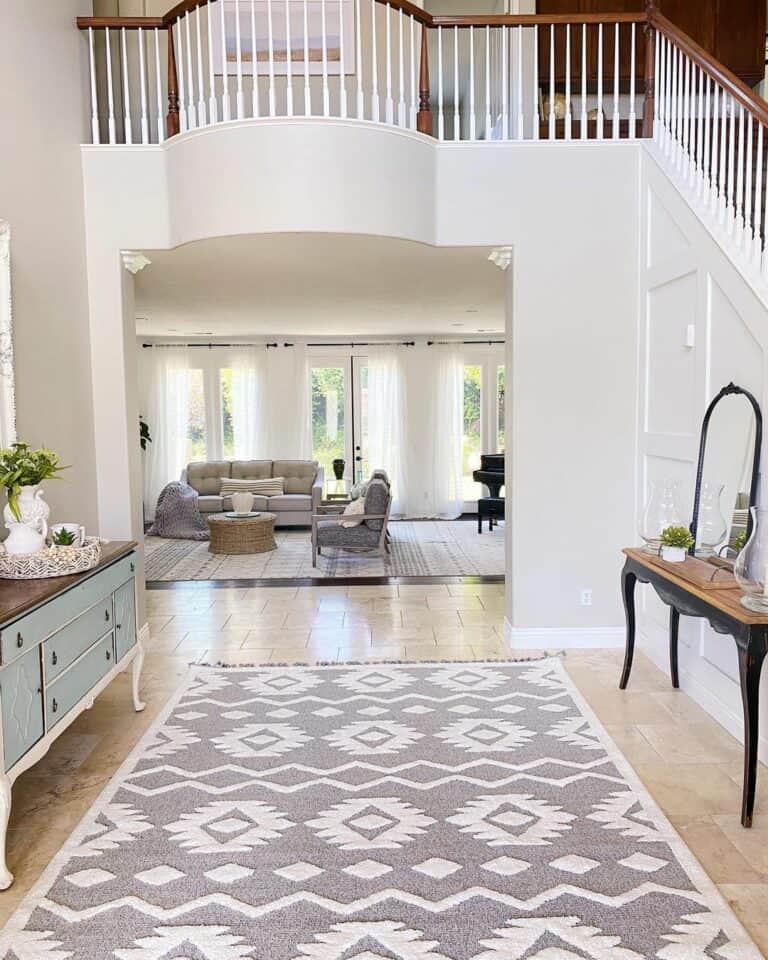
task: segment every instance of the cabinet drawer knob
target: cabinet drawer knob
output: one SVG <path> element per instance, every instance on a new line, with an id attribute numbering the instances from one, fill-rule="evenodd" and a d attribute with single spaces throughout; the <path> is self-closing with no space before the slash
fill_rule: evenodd
<path id="1" fill-rule="evenodd" d="M 52 665 L 56 665 L 58 661 L 57 654 L 54 650 L 52 653 L 51 662 L 52 660 Z"/>
<path id="2" fill-rule="evenodd" d="M 52 713 L 56 713 L 58 709 L 58 705 L 57 700 L 53 697 L 52 704 Z"/>
<path id="3" fill-rule="evenodd" d="M 135 564 L 136 563 L 132 562 L 130 564 L 130 570 L 131 572 L 135 572 Z"/>
<path id="4" fill-rule="evenodd" d="M 105 620 L 108 622 L 110 619 L 110 612 L 107 608 L 105 611 Z"/>
<path id="5" fill-rule="evenodd" d="M 16 643 L 18 648 L 22 648 L 24 643 L 24 639 L 21 633 L 17 633 Z"/>
<path id="6" fill-rule="evenodd" d="M 106 659 L 108 662 L 111 658 L 111 651 L 107 649 L 106 652 Z"/>

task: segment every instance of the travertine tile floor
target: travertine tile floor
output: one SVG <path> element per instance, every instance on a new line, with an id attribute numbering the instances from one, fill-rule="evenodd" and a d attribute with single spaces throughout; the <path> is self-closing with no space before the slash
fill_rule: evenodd
<path id="1" fill-rule="evenodd" d="M 15 782 L 9 838 L 9 866 L 17 874 L 14 886 L 0 895 L 0 923 L 4 922 L 182 679 L 189 661 L 243 663 L 381 659 L 407 660 L 500 658 L 510 654 L 503 640 L 503 588 L 502 584 L 213 589 L 199 586 L 149 592 L 148 601 L 152 639 L 144 671 L 143 694 L 149 706 L 142 715 L 131 709 L 128 675 L 120 676 L 56 743 L 48 755 Z M 636 660 L 629 692 L 617 690 L 621 651 L 570 651 L 564 662 L 574 681 L 652 793 L 766 954 L 768 947 L 768 769 L 762 767 L 754 827 L 749 832 L 739 826 L 741 746 L 681 692 L 671 690 L 667 678 L 641 655 Z"/>

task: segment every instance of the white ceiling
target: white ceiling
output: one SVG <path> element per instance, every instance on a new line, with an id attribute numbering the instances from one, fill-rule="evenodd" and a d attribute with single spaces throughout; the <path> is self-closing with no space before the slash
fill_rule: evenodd
<path id="1" fill-rule="evenodd" d="M 315 234 L 276 234 L 259 236 L 222 238 L 194 243 L 171 250 L 146 252 L 152 264 L 136 275 L 136 315 L 139 336 L 297 336 L 467 334 L 504 331 L 504 274 L 487 260 L 490 248 L 437 248 L 405 241 L 363 236 Z"/>

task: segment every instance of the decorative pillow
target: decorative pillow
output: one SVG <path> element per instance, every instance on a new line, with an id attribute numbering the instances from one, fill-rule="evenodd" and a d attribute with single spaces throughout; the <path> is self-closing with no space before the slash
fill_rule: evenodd
<path id="1" fill-rule="evenodd" d="M 364 515 L 365 511 L 365 502 L 364 498 L 359 498 L 350 502 L 346 507 L 343 513 L 344 517 L 354 518 L 357 515 Z M 346 519 L 341 521 L 341 526 L 347 528 L 354 527 L 360 525 L 363 521 L 359 519 Z"/>
<path id="2" fill-rule="evenodd" d="M 259 478 L 243 479 L 221 478 L 221 496 L 228 496 L 240 492 L 247 492 L 266 497 L 284 495 L 284 481 L 282 477 L 260 479 Z"/>

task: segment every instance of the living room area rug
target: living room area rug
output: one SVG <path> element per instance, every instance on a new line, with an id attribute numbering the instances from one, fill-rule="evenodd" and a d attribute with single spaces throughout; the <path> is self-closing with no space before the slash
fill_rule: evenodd
<path id="1" fill-rule="evenodd" d="M 183 687 L 145 735 L 0 934 L 1 960 L 162 960 L 588 960 L 759 960 L 761 954 L 585 703 L 557 658 L 523 662 L 193 668 Z"/>
<path id="2" fill-rule="evenodd" d="M 391 536 L 391 552 L 386 558 L 374 553 L 350 553 L 327 549 L 318 559 L 317 568 L 312 566 L 310 530 L 288 528 L 276 530 L 277 550 L 255 555 L 214 555 L 209 552 L 207 542 L 146 537 L 146 580 L 154 581 L 323 578 L 503 575 L 505 571 L 504 524 L 478 535 L 476 523 L 469 521 L 393 521 L 388 525 Z"/>

